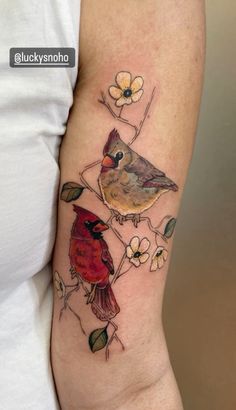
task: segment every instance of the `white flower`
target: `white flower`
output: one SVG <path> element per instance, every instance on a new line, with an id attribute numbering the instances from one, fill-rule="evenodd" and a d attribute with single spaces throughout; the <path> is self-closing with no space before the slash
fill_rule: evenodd
<path id="1" fill-rule="evenodd" d="M 166 261 L 168 256 L 168 252 L 164 247 L 160 246 L 158 246 L 153 255 L 150 270 L 152 271 L 156 271 L 157 269 L 161 269 L 164 265 L 165 261 Z"/>
<path id="2" fill-rule="evenodd" d="M 143 93 L 142 87 L 144 82 L 141 76 L 136 77 L 132 80 L 130 72 L 121 71 L 116 76 L 116 80 L 117 86 L 109 86 L 109 92 L 112 98 L 116 100 L 116 106 L 121 107 L 126 104 L 130 104 L 133 102 L 137 102 L 141 97 Z"/>
<path id="3" fill-rule="evenodd" d="M 132 264 L 133 264 L 137 267 L 140 267 L 139 266 L 147 261 L 150 255 L 147 251 L 150 247 L 150 243 L 148 239 L 144 237 L 140 242 L 140 239 L 136 236 L 131 239 L 130 243 L 127 247 L 126 250 L 126 254 Z"/>
<path id="4" fill-rule="evenodd" d="M 57 291 L 58 296 L 60 299 L 64 297 L 66 292 L 66 288 L 64 282 L 58 272 L 56 271 L 54 274 L 54 281 L 55 287 Z"/>

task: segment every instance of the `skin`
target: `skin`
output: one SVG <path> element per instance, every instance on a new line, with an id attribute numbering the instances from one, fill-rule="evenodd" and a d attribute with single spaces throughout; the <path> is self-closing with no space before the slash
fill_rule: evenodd
<path id="1" fill-rule="evenodd" d="M 178 192 L 167 192 L 159 198 L 157 203 L 147 211 L 147 215 L 157 223 L 166 215 L 177 216 L 192 151 L 198 116 L 202 83 L 205 47 L 204 38 L 204 4 L 202 0 L 148 0 L 144 2 L 137 0 L 99 0 L 99 8 L 96 0 L 82 1 L 80 45 L 80 70 L 74 100 L 60 154 L 61 186 L 67 181 L 78 181 L 78 174 L 88 164 L 103 157 L 103 148 L 112 129 L 119 127 L 120 134 L 128 139 L 132 138 L 132 130 L 124 124 L 119 124 L 98 101 L 101 89 L 107 92 L 108 87 L 113 84 L 115 74 L 126 69 L 134 75 L 142 75 L 144 79 L 144 94 L 139 102 L 123 109 L 123 115 L 138 123 L 154 86 L 158 88 L 150 111 L 142 131 L 132 148 L 159 169 L 164 171 L 179 187 Z M 55 381 L 62 410 L 182 410 L 182 403 L 168 355 L 161 319 L 162 302 L 169 258 L 161 271 L 150 272 L 147 264 L 142 265 L 138 271 L 133 270 L 115 283 L 114 292 L 120 307 L 120 312 L 116 318 L 119 328 L 119 336 L 125 345 L 125 352 L 121 351 L 119 344 L 114 344 L 110 361 L 106 362 L 102 352 L 91 353 L 75 317 L 66 312 L 59 323 L 58 318 L 61 307 L 61 300 L 55 295 L 52 340 L 52 362 Z M 68 250 L 72 225 L 75 217 L 72 206 L 60 200 L 59 207 L 58 230 L 54 256 L 54 270 L 58 270 L 65 281 L 70 279 Z M 78 201 L 79 206 L 92 210 L 105 222 L 109 216 L 109 209 L 91 193 L 86 190 Z M 73 306 L 78 308 L 85 325 L 93 329 L 98 323 L 96 318 L 91 317 L 91 309 L 77 297 Z M 116 267 L 119 262 L 122 248 L 109 230 L 103 234 Z M 148 233 L 144 223 L 135 228 L 131 222 L 125 222 L 122 228 L 125 235 L 130 238 L 136 234 L 142 238 Z M 100 165 L 91 171 L 90 180 L 97 181 L 100 170 Z M 172 238 L 167 244 L 170 256 Z"/>

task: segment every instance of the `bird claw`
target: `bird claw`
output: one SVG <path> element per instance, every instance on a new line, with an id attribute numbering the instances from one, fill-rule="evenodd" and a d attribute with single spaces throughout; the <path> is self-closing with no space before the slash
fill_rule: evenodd
<path id="1" fill-rule="evenodd" d="M 126 217 L 118 213 L 116 213 L 115 216 L 116 221 L 121 225 L 123 225 L 123 224 L 126 219 Z"/>
<path id="2" fill-rule="evenodd" d="M 133 216 L 132 220 L 135 227 L 137 228 L 139 223 L 140 223 L 140 214 L 137 214 L 133 215 Z"/>
<path id="3" fill-rule="evenodd" d="M 69 270 L 71 274 L 71 278 L 73 279 L 77 276 L 77 272 L 75 268 L 72 266 L 71 267 Z"/>
<path id="4" fill-rule="evenodd" d="M 141 218 L 140 214 L 132 214 L 124 216 L 118 213 L 119 212 L 114 212 L 114 215 L 117 222 L 121 225 L 123 225 L 125 221 L 130 220 L 132 220 L 133 224 L 137 229 L 139 222 L 140 224 Z"/>

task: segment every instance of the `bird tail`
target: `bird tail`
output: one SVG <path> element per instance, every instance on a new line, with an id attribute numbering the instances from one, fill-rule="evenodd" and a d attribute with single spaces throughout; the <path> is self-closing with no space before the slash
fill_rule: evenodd
<path id="1" fill-rule="evenodd" d="M 97 317 L 99 320 L 106 321 L 111 319 L 115 317 L 120 311 L 120 309 L 118 305 L 110 283 L 109 283 L 103 288 L 99 288 L 99 286 L 96 287 L 94 299 L 91 306 L 93 312 Z"/>

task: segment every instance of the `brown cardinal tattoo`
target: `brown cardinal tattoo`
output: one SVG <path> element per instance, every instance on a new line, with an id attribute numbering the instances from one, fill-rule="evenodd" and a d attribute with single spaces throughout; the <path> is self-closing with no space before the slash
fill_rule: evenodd
<path id="1" fill-rule="evenodd" d="M 166 177 L 165 173 L 155 167 L 147 160 L 138 154 L 122 141 L 117 130 L 113 129 L 109 135 L 108 140 L 104 147 L 103 152 L 104 157 L 102 162 L 102 166 L 99 178 L 99 184 L 104 202 L 108 207 L 116 213 L 118 221 L 122 224 L 127 217 L 132 215 L 135 226 L 139 222 L 141 213 L 150 208 L 159 198 L 163 194 L 171 190 L 176 192 L 179 188 L 172 180 Z"/>

